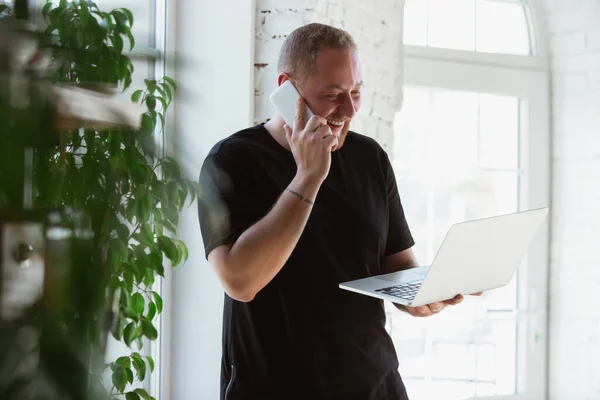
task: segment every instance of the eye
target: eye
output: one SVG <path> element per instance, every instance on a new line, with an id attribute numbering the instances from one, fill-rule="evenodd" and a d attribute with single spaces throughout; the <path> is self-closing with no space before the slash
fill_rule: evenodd
<path id="1" fill-rule="evenodd" d="M 337 99 L 338 95 L 339 94 L 328 94 L 324 96 L 324 97 L 328 99 L 333 100 Z"/>
<path id="2" fill-rule="evenodd" d="M 360 97 L 361 93 L 360 91 L 354 91 L 356 92 L 352 92 L 352 97 L 356 97 L 354 98 Z"/>

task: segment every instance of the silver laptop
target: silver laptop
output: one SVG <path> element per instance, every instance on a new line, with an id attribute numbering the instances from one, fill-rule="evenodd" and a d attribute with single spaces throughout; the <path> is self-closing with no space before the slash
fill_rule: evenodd
<path id="1" fill-rule="evenodd" d="M 511 281 L 548 213 L 548 207 L 459 223 L 451 226 L 431 265 L 412 269 L 345 282 L 338 286 L 343 289 L 413 307 L 453 298 L 458 294 L 471 294 L 505 286 Z"/>

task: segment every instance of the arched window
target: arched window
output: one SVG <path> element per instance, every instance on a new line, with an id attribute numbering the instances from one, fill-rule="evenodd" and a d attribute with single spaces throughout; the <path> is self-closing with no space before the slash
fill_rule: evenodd
<path id="1" fill-rule="evenodd" d="M 531 55 L 536 48 L 535 39 L 535 33 L 532 29 L 530 7 L 518 0 L 407 0 L 405 6 L 404 31 L 403 39 L 405 44 L 471 51 L 523 55 Z"/>
<path id="2" fill-rule="evenodd" d="M 401 111 L 396 115 L 392 159 L 407 218 L 416 241 L 415 252 L 422 265 L 431 263 L 448 229 L 453 223 L 549 205 L 550 149 L 548 72 L 543 28 L 536 19 L 537 11 L 529 2 L 507 0 L 406 0 L 404 20 L 404 97 Z M 437 316 L 421 319 L 411 317 L 388 306 L 388 329 L 395 343 L 400 362 L 399 368 L 411 397 L 416 400 L 441 399 L 449 400 L 499 396 L 503 399 L 545 398 L 548 223 L 546 223 L 510 286 L 489 291 L 481 298 L 467 298 L 461 306 L 447 309 Z"/>

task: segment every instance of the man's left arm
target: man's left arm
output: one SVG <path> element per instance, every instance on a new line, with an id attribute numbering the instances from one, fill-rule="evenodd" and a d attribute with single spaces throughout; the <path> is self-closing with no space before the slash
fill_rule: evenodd
<path id="1" fill-rule="evenodd" d="M 413 250 L 411 248 L 386 256 L 384 260 L 384 273 L 390 273 L 413 268 L 418 266 Z M 406 312 L 416 317 L 427 317 L 438 313 L 448 306 L 459 304 L 463 299 L 463 295 L 458 295 L 451 299 L 417 307 L 409 307 L 395 303 L 393 304 L 400 310 Z"/>

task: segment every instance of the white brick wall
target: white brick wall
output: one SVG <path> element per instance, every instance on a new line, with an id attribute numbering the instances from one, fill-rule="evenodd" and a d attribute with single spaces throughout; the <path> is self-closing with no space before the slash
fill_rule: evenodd
<path id="1" fill-rule="evenodd" d="M 550 37 L 553 96 L 553 208 L 550 287 L 550 366 L 549 373 L 550 399 L 555 400 L 600 400 L 600 301 L 600 254 L 598 250 L 600 237 L 600 1 L 584 0 L 544 0 L 545 15 Z"/>
<path id="2" fill-rule="evenodd" d="M 362 102 L 362 107 L 353 123 L 352 129 L 358 132 L 376 138 L 383 147 L 391 148 L 393 137 L 393 120 L 395 112 L 399 110 L 402 97 L 402 71 L 401 66 L 402 44 L 402 24 L 404 0 L 372 0 L 368 2 L 357 0 L 306 0 L 302 1 L 290 0 L 281 1 L 267 0 L 257 0 L 256 26 L 255 91 L 256 98 L 255 115 L 255 122 L 265 121 L 272 116 L 274 110 L 269 101 L 268 96 L 277 86 L 277 71 L 276 67 L 278 52 L 285 37 L 295 28 L 310 22 L 327 23 L 344 29 L 351 33 L 358 44 L 365 87 Z"/>

